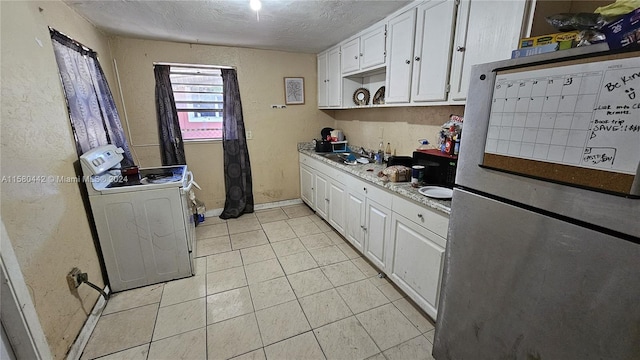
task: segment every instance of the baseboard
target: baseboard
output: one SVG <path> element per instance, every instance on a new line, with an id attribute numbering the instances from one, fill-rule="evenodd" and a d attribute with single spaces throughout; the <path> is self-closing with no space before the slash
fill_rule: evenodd
<path id="1" fill-rule="evenodd" d="M 296 205 L 303 203 L 301 199 L 294 199 L 290 200 L 287 200 L 275 202 L 260 204 L 254 205 L 254 210 L 261 210 L 273 208 L 278 207 Z M 218 209 L 213 209 L 205 211 L 205 218 L 217 217 L 223 212 L 223 207 Z"/>
<path id="2" fill-rule="evenodd" d="M 107 301 L 100 295 L 84 325 L 70 349 L 66 358 L 68 360 L 79 360 L 91 336 L 104 309 Z M 108 294 L 110 293 L 109 285 L 106 285 L 103 290 Z"/>

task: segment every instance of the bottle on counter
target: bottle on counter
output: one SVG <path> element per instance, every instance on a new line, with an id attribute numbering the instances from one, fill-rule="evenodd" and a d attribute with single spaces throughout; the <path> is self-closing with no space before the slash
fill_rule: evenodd
<path id="1" fill-rule="evenodd" d="M 379 147 L 378 151 L 376 155 L 376 163 L 381 165 L 384 159 L 384 144 L 382 140 L 379 145 Z"/>
<path id="2" fill-rule="evenodd" d="M 386 146 L 385 153 L 386 156 L 390 156 L 391 154 L 391 147 L 389 141 Z"/>

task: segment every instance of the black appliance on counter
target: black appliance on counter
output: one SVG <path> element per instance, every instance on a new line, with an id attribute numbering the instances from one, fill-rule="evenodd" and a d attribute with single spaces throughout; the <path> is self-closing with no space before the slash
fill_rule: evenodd
<path id="1" fill-rule="evenodd" d="M 332 152 L 332 145 L 329 139 L 330 137 L 330 132 L 334 130 L 333 128 L 323 128 L 321 131 L 321 138 L 318 140 L 314 140 L 315 144 L 315 151 L 318 152 Z"/>
<path id="2" fill-rule="evenodd" d="M 458 161 L 458 157 L 455 155 L 450 155 L 443 153 L 439 150 L 435 149 L 431 149 L 427 150 L 413 151 L 413 165 L 421 165 L 425 166 L 424 175 L 424 183 L 428 185 L 438 185 L 453 188 L 455 181 L 456 170 Z"/>

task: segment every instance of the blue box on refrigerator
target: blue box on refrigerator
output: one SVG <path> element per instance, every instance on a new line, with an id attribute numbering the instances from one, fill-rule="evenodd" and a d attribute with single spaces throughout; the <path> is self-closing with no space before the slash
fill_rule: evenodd
<path id="1" fill-rule="evenodd" d="M 606 34 L 606 39 L 610 49 L 617 49 L 629 46 L 640 46 L 640 7 L 631 12 L 619 19 L 604 26 L 601 30 Z"/>

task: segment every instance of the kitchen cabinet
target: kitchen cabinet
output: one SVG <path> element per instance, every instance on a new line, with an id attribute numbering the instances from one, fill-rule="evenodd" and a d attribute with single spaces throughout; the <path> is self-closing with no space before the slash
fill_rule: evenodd
<path id="1" fill-rule="evenodd" d="M 389 65 L 387 69 L 387 103 L 401 103 L 435 101 L 447 101 L 447 92 L 450 52 L 453 32 L 455 9 L 455 2 L 451 0 L 432 0 L 389 20 Z"/>
<path id="2" fill-rule="evenodd" d="M 329 198 L 330 184 L 329 180 L 327 176 L 316 172 L 315 177 L 314 195 L 315 197 L 315 209 L 318 215 L 328 221 L 329 205 Z"/>
<path id="3" fill-rule="evenodd" d="M 416 9 L 412 9 L 389 20 L 388 27 L 388 39 L 389 43 L 388 62 L 386 79 L 385 100 L 386 103 L 396 103 L 409 102 L 411 87 L 411 67 L 413 55 L 413 47 L 415 36 L 415 27 Z"/>
<path id="4" fill-rule="evenodd" d="M 341 106 L 341 93 L 340 52 L 340 47 L 335 47 L 317 55 L 318 77 L 318 107 L 336 107 Z"/>
<path id="5" fill-rule="evenodd" d="M 471 69 L 473 65 L 511 58 L 511 51 L 518 48 L 518 42 L 523 33 L 526 16 L 527 5 L 526 0 L 496 1 L 461 0 L 458 8 L 457 21 L 452 60 L 450 86 L 450 100 L 459 101 L 465 100 L 468 88 Z"/>
<path id="6" fill-rule="evenodd" d="M 329 200 L 328 221 L 340 234 L 345 235 L 345 223 L 346 219 L 345 214 L 346 193 L 344 185 L 332 179 L 329 183 Z"/>
<path id="7" fill-rule="evenodd" d="M 304 165 L 300 165 L 300 179 L 301 199 L 308 205 L 312 208 L 316 207 L 315 206 L 314 198 L 314 184 L 315 176 L 312 169 Z"/>
<path id="8" fill-rule="evenodd" d="M 357 177 L 304 154 L 300 154 L 301 197 L 310 197 L 301 193 L 310 187 L 309 182 L 313 183 L 314 200 L 305 203 L 315 202 L 315 212 L 324 219 L 380 270 L 388 275 L 390 280 L 398 286 L 435 320 L 437 313 L 439 292 L 442 276 L 443 260 L 449 221 L 448 216 L 407 199 L 400 195 L 378 187 Z"/>
<path id="9" fill-rule="evenodd" d="M 453 38 L 455 9 L 455 1 L 430 1 L 417 7 L 416 29 L 411 87 L 411 102 L 443 101 L 447 100 L 447 88 L 449 80 L 450 52 Z"/>
<path id="10" fill-rule="evenodd" d="M 385 49 L 386 29 L 386 24 L 381 24 L 353 39 L 348 41 L 341 46 L 341 56 L 342 74 L 353 73 L 359 71 L 366 71 L 378 66 L 384 65 L 386 53 Z"/>
<path id="11" fill-rule="evenodd" d="M 365 195 L 358 191 L 354 191 L 353 189 L 348 189 L 346 204 L 346 227 L 345 231 L 346 233 L 345 237 L 352 245 L 362 253 L 364 253 L 364 238 L 366 222 L 365 203 Z"/>
<path id="12" fill-rule="evenodd" d="M 383 271 L 388 271 L 387 261 L 390 260 L 388 255 L 391 249 L 391 238 L 390 234 L 391 226 L 391 210 L 385 207 L 371 199 L 367 198 L 366 205 L 366 227 L 364 228 L 366 240 L 364 254 L 370 260 L 379 268 Z"/>
<path id="13" fill-rule="evenodd" d="M 446 229 L 444 225 L 448 226 L 448 218 L 403 199 L 394 198 L 391 229 L 393 246 L 388 275 L 410 297 L 433 318 L 437 316 L 438 301 L 442 275 L 443 263 L 446 240 L 442 235 L 446 235 Z"/>

